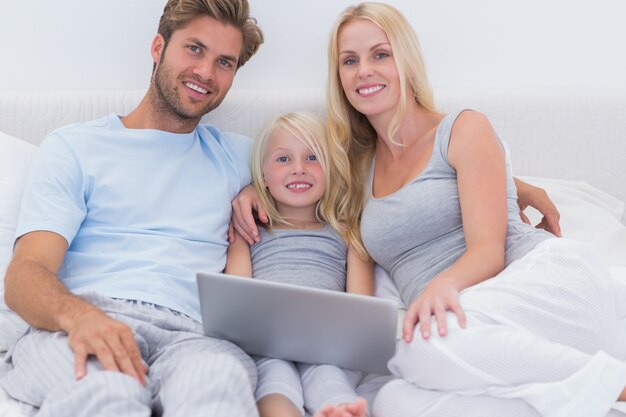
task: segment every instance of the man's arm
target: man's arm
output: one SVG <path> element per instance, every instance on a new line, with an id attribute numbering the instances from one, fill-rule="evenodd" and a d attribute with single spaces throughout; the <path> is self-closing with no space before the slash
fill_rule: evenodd
<path id="1" fill-rule="evenodd" d="M 561 237 L 560 220 L 560 214 L 552 201 L 544 189 L 531 185 L 514 177 L 518 195 L 518 205 L 520 209 L 520 216 L 524 222 L 530 224 L 528 217 L 523 212 L 528 206 L 535 207 L 543 216 L 541 222 L 535 226 L 550 232 L 558 237 Z"/>
<path id="2" fill-rule="evenodd" d="M 253 185 L 249 185 L 242 189 L 232 202 L 232 220 L 229 229 L 229 242 L 233 243 L 236 239 L 236 232 L 250 245 L 260 241 L 258 230 L 254 217 L 253 212 L 256 212 L 260 221 L 266 224 L 270 221 L 267 214 L 263 208 L 256 190 Z"/>
<path id="3" fill-rule="evenodd" d="M 15 246 L 13 258 L 7 270 L 5 281 L 5 299 L 8 306 L 16 312 L 33 327 L 51 331 L 62 331 L 68 334 L 68 341 L 75 354 L 75 372 L 78 380 L 86 374 L 86 360 L 89 355 L 95 355 L 104 369 L 123 372 L 137 379 L 140 383 L 145 384 L 145 368 L 131 329 L 124 324 L 111 318 L 101 310 L 69 292 L 59 280 L 56 275 L 62 264 L 68 245 L 66 240 L 58 234 L 45 231 L 37 231 L 26 234 L 19 238 Z"/>

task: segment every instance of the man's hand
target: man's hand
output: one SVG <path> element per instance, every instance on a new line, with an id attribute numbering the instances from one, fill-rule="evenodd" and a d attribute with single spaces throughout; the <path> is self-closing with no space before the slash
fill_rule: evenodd
<path id="1" fill-rule="evenodd" d="M 529 206 L 533 207 L 539 211 L 543 216 L 541 221 L 535 227 L 545 230 L 561 238 L 561 231 L 559 223 L 560 219 L 560 214 L 552 201 L 544 189 L 531 185 L 516 178 L 515 182 L 518 194 L 518 205 L 520 209 L 520 216 L 525 223 L 530 224 L 528 217 L 522 212 Z"/>
<path id="2" fill-rule="evenodd" d="M 18 239 L 15 246 L 13 258 L 7 270 L 5 281 L 5 297 L 8 305 L 33 327 L 50 331 L 62 331 L 68 334 L 68 342 L 75 355 L 75 373 L 78 380 L 86 375 L 86 363 L 89 355 L 94 355 L 104 369 L 126 373 L 145 385 L 145 377 L 147 369 L 144 365 L 132 331 L 128 326 L 110 317 L 102 311 L 69 291 L 56 276 L 66 253 L 68 243 L 61 235 L 46 231 L 37 231 L 26 234 Z"/>
<path id="3" fill-rule="evenodd" d="M 68 329 L 68 341 L 75 355 L 75 374 L 77 379 L 83 378 L 86 374 L 86 363 L 89 355 L 94 355 L 105 370 L 122 372 L 138 380 L 142 385 L 146 384 L 145 376 L 147 372 L 147 368 L 144 364 L 132 331 L 127 325 L 112 318 L 97 308 L 93 307 L 76 319 Z"/>
<path id="4" fill-rule="evenodd" d="M 267 214 L 263 208 L 254 186 L 250 185 L 240 191 L 238 195 L 232 202 L 232 216 L 231 223 L 229 227 L 229 242 L 232 243 L 235 241 L 235 230 L 251 245 L 260 240 L 257 227 L 253 213 L 255 211 L 260 221 L 267 224 L 269 221 Z"/>

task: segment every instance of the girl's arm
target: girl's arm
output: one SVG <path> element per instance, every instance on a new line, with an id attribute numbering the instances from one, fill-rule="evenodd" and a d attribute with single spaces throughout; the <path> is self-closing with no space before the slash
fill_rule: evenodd
<path id="1" fill-rule="evenodd" d="M 372 260 L 364 260 L 355 253 L 350 245 L 348 249 L 346 264 L 347 271 L 346 276 L 346 292 L 364 295 L 374 296 L 374 265 Z"/>
<path id="2" fill-rule="evenodd" d="M 465 253 L 449 268 L 438 275 L 429 283 L 422 294 L 412 304 L 407 311 L 404 323 L 404 337 L 407 342 L 411 340 L 416 323 L 420 322 L 422 337 L 426 338 L 430 337 L 431 315 L 435 316 L 440 335 L 444 336 L 447 330 L 446 311 L 453 311 L 457 316 L 461 327 L 465 327 L 465 315 L 459 303 L 459 294 L 462 290 L 496 275 L 504 268 L 505 246 L 507 223 L 506 175 L 504 152 L 489 122 L 484 115 L 471 111 L 464 111 L 458 118 L 453 128 L 448 153 L 448 160 L 456 171 L 464 234 L 467 248 Z"/>
<path id="3" fill-rule="evenodd" d="M 250 252 L 250 248 L 247 242 L 236 232 L 236 237 L 233 242 L 229 244 L 227 255 L 227 260 L 224 272 L 228 274 L 248 277 L 252 277 L 252 266 Z"/>

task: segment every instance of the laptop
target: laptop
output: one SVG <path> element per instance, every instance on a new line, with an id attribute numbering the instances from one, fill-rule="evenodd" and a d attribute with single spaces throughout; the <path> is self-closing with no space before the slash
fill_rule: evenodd
<path id="1" fill-rule="evenodd" d="M 265 281 L 218 273 L 208 273 L 200 272 L 197 277 L 204 333 L 208 336 L 231 341 L 250 354 L 277 358 L 298 362 L 335 365 L 341 368 L 389 375 L 387 363 L 395 353 L 397 326 L 397 304 L 390 300 L 347 293 Z"/>

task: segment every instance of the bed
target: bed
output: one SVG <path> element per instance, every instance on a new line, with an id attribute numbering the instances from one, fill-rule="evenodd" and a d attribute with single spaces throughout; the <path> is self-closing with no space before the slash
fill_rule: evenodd
<path id="1" fill-rule="evenodd" d="M 611 273 L 619 291 L 626 293 L 626 216 L 624 208 L 626 200 L 626 93 L 618 91 L 465 91 L 443 91 L 436 96 L 440 109 L 445 112 L 467 107 L 482 111 L 490 118 L 499 136 L 507 142 L 511 150 L 515 173 L 527 181 L 546 189 L 560 210 L 563 236 L 588 242 L 594 247 Z M 127 114 L 143 96 L 143 91 L 121 91 L 0 91 L 0 273 L 3 277 L 10 255 L 21 193 L 30 162 L 40 143 L 48 132 L 63 125 L 93 119 L 109 113 Z M 221 129 L 242 133 L 253 137 L 267 120 L 275 114 L 296 110 L 305 110 L 324 115 L 324 92 L 320 89 L 258 90 L 233 89 L 219 108 L 205 117 L 204 121 L 218 125 Z M 24 322 L 0 304 L 0 357 L 24 328 Z M 0 416 L 32 416 L 35 410 L 7 398 L 0 388 Z M 395 297 L 385 274 L 377 270 L 378 288 L 381 296 Z M 621 306 L 624 326 L 622 333 L 626 339 L 626 306 Z M 538 222 L 537 212 L 530 212 L 533 222 Z"/>

